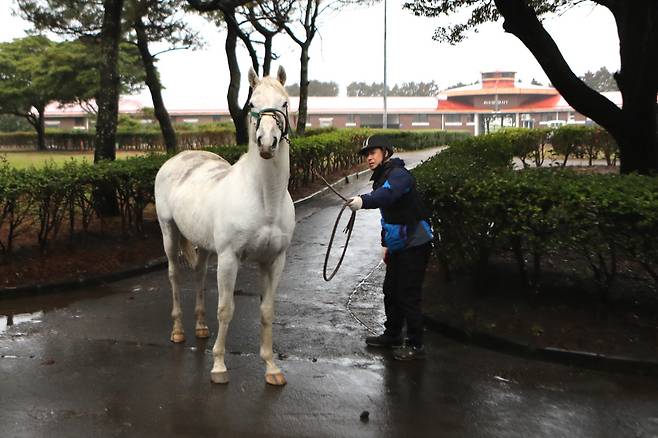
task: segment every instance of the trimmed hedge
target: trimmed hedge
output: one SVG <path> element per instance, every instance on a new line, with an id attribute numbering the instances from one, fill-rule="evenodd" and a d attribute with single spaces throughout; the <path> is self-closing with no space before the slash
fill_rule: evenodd
<path id="1" fill-rule="evenodd" d="M 153 184 L 157 171 L 167 158 L 165 155 L 150 155 L 94 165 L 71 161 L 62 166 L 56 166 L 51 163 L 42 168 L 16 169 L 5 163 L 0 166 L 0 251 L 7 253 L 12 252 L 14 239 L 21 234 L 36 231 L 36 242 L 43 251 L 47 250 L 48 243 L 58 236 L 64 223 L 68 224 L 69 238 L 72 242 L 77 222 L 86 231 L 96 211 L 92 195 L 95 188 L 107 184 L 115 187 L 122 220 L 122 227 L 125 233 L 131 226 L 141 231 L 143 220 L 143 211 L 147 204 L 153 202 Z"/>
<path id="2" fill-rule="evenodd" d="M 589 266 L 594 281 L 604 297 L 616 280 L 620 261 L 631 261 L 641 265 L 658 285 L 658 178 L 635 175 L 587 174 L 566 168 L 545 168 L 514 171 L 511 166 L 514 148 L 511 144 L 500 144 L 501 136 L 491 135 L 468 139 L 429 160 L 414 170 L 419 186 L 432 212 L 432 222 L 436 236 L 438 256 L 452 269 L 468 268 L 480 272 L 487 267 L 490 257 L 495 254 L 511 254 L 517 262 L 520 274 L 529 285 L 537 285 L 541 280 L 542 263 L 548 255 L 556 256 L 567 266 L 576 260 Z"/>
<path id="3" fill-rule="evenodd" d="M 224 145 L 234 143 L 235 132 L 233 128 L 223 127 L 214 127 L 206 126 L 199 130 L 177 130 L 178 145 L 180 150 L 189 149 L 199 149 L 204 147 Z M 94 150 L 95 133 L 84 131 L 72 131 L 46 130 L 45 142 L 47 150 L 56 151 L 85 151 Z M 116 136 L 117 150 L 152 151 L 165 151 L 165 145 L 161 132 L 152 130 L 144 131 L 119 130 Z M 36 132 L 17 132 L 15 133 L 0 133 L 0 148 L 13 148 L 25 150 L 36 150 L 37 140 Z"/>
<path id="4" fill-rule="evenodd" d="M 7 163 L 0 163 L 0 253 L 11 253 L 16 236 L 27 233 L 34 234 L 35 242 L 42 250 L 46 250 L 50 241 L 58 237 L 64 227 L 68 225 L 68 236 L 72 243 L 76 227 L 86 232 L 94 216 L 99 216 L 92 195 L 97 187 L 115 187 L 124 232 L 142 229 L 144 208 L 154 201 L 153 184 L 158 170 L 168 157 L 164 154 L 152 154 L 112 162 L 102 162 L 96 165 L 71 161 L 59 167 L 50 162 L 44 168 L 15 169 Z M 346 170 L 361 162 L 361 158 L 356 153 L 366 136 L 372 133 L 367 130 L 337 130 L 306 137 L 294 137 L 291 141 L 291 166 L 290 188 L 297 188 L 315 180 L 314 170 L 325 175 L 338 170 Z M 448 143 L 454 136 L 439 132 L 424 132 L 418 134 L 418 140 L 405 133 L 399 144 L 403 147 L 417 148 L 424 140 L 428 146 Z M 230 145 L 205 148 L 234 163 L 246 152 L 246 146 Z M 394 135 L 401 135 L 394 131 L 388 131 Z"/>
<path id="5" fill-rule="evenodd" d="M 605 130 L 598 126 L 574 125 L 565 125 L 554 129 L 539 129 L 509 128 L 503 129 L 488 135 L 497 138 L 503 143 L 512 148 L 513 154 L 521 160 L 524 167 L 530 167 L 530 162 L 539 168 L 543 165 L 549 151 L 556 158 L 560 157 L 563 168 L 570 157 L 587 158 L 591 167 L 595 159 L 604 158 L 608 166 L 616 165 L 619 153 L 618 147 L 612 136 Z"/>

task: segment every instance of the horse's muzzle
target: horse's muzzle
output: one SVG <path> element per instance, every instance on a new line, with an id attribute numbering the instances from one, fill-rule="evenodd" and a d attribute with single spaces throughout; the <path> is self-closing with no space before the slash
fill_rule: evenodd
<path id="1" fill-rule="evenodd" d="M 271 152 L 261 151 L 260 154 L 261 158 L 265 159 L 269 159 L 273 158 L 273 154 Z"/>

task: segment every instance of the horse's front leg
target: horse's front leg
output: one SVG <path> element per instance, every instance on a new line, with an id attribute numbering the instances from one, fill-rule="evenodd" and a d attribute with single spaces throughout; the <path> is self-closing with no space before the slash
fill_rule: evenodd
<path id="1" fill-rule="evenodd" d="M 238 258 L 230 251 L 226 251 L 218 256 L 217 272 L 218 292 L 219 296 L 218 307 L 218 319 L 219 325 L 217 337 L 213 349 L 213 353 L 214 361 L 211 373 L 211 380 L 215 383 L 227 383 L 229 380 L 228 372 L 225 365 L 225 345 L 228 328 L 234 312 L 234 290 L 239 263 Z"/>
<path id="2" fill-rule="evenodd" d="M 261 340 L 260 355 L 266 366 L 266 370 L 265 379 L 267 383 L 272 385 L 281 386 L 286 384 L 286 380 L 283 374 L 273 360 L 273 345 L 272 327 L 274 316 L 274 304 L 276 292 L 285 262 L 285 252 L 282 252 L 274 261 L 272 264 L 262 264 L 260 268 L 262 288 L 261 309 Z"/>

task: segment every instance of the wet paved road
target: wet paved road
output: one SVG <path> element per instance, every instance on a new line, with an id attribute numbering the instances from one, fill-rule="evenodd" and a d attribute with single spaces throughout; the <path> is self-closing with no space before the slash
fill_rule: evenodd
<path id="1" fill-rule="evenodd" d="M 344 266 L 331 284 L 322 281 L 321 272 L 326 240 L 340 203 L 327 193 L 297 207 L 298 226 L 278 294 L 275 327 L 275 350 L 289 383 L 283 389 L 268 387 L 263 380 L 264 367 L 259 359 L 259 302 L 253 268 L 243 268 L 238 279 L 235 316 L 229 330 L 227 363 L 232 381 L 226 386 L 211 385 L 209 378 L 212 361 L 211 350 L 217 323 L 214 317 L 217 301 L 214 269 L 209 270 L 208 321 L 212 334 L 211 341 L 194 340 L 192 289 L 189 279 L 185 282 L 183 309 L 188 340 L 182 345 L 170 344 L 170 292 L 165 270 L 97 288 L 38 298 L 0 301 L 0 315 L 15 314 L 12 327 L 6 327 L 7 317 L 0 317 L 0 437 L 247 436 L 324 436 L 569 437 L 658 437 L 658 382 L 645 378 L 602 373 L 520 359 L 453 343 L 431 333 L 427 334 L 428 357 L 424 362 L 398 363 L 387 354 L 365 349 L 362 339 L 372 329 L 377 330 L 383 316 L 379 288 L 383 272 L 379 263 L 378 212 L 360 212 Z M 368 182 L 362 179 L 341 189 L 344 194 L 365 193 Z M 371 414 L 367 423 L 358 418 L 365 409 Z M 411 162 L 424 155 L 411 153 Z"/>

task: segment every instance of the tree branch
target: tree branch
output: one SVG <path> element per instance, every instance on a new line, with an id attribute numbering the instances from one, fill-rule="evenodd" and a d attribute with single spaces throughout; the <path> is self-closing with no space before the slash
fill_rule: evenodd
<path id="1" fill-rule="evenodd" d="M 531 52 L 559 92 L 575 110 L 588 116 L 607 129 L 612 130 L 618 130 L 621 119 L 621 110 L 613 103 L 599 93 L 590 88 L 574 74 L 561 53 L 555 42 L 542 25 L 534 11 L 524 0 L 494 0 L 499 11 L 505 20 L 503 26 L 504 30 L 518 37 Z"/>
<path id="2" fill-rule="evenodd" d="M 187 0 L 188 4 L 194 9 L 201 12 L 217 11 L 218 10 L 223 11 L 236 8 L 236 7 L 244 5 L 250 2 L 250 0 Z"/>
<path id="3" fill-rule="evenodd" d="M 184 46 L 180 47 L 174 47 L 163 50 L 152 54 L 153 58 L 155 58 L 160 55 L 166 53 L 179 50 L 186 50 L 191 49 L 189 48 L 193 46 Z"/>

